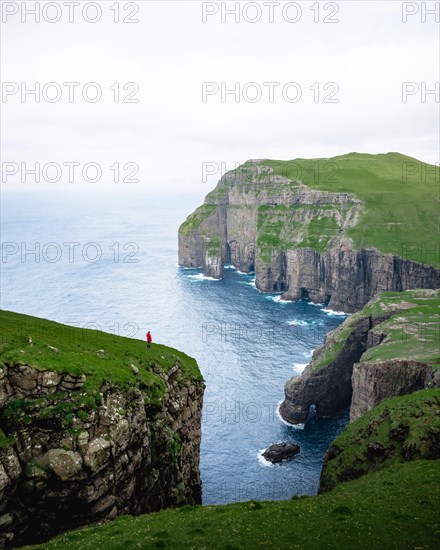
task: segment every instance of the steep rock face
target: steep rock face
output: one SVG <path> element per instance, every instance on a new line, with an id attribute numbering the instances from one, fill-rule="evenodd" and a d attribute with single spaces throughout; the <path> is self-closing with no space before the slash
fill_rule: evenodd
<path id="1" fill-rule="evenodd" d="M 367 411 L 375 407 L 384 399 L 390 396 L 396 396 L 405 395 L 429 387 L 440 387 L 440 369 L 435 369 L 425 363 L 403 359 L 376 363 L 364 362 L 354 365 L 352 378 L 353 396 L 350 408 L 350 421 L 354 421 Z"/>
<path id="2" fill-rule="evenodd" d="M 349 232 L 358 222 L 363 210 L 363 202 L 351 193 L 321 191 L 308 187 L 301 182 L 278 175 L 261 160 L 246 162 L 240 169 L 226 173 L 212 192 L 208 194 L 203 205 L 194 212 L 182 225 L 179 231 L 179 265 L 203 268 L 206 275 L 217 278 L 223 277 L 223 265 L 229 263 L 244 272 L 255 271 L 257 288 L 263 292 L 283 291 L 286 299 L 303 299 L 328 303 L 330 308 L 350 312 L 358 311 L 372 298 L 382 291 L 400 291 L 413 288 L 436 288 L 440 286 L 440 270 L 428 265 L 392 254 L 383 253 L 373 248 L 354 248 Z"/>
<path id="3" fill-rule="evenodd" d="M 401 293 L 382 293 L 364 309 L 350 317 L 337 329 L 327 335 L 323 345 L 315 350 L 311 362 L 300 376 L 293 378 L 285 384 L 285 398 L 280 408 L 280 413 L 285 420 L 294 424 L 303 423 L 307 418 L 311 404 L 316 406 L 318 417 L 333 416 L 337 411 L 350 405 L 350 421 L 354 420 L 388 397 L 408 394 L 429 387 L 440 387 L 440 371 L 438 367 L 439 291 L 427 290 L 415 290 Z"/>
<path id="4" fill-rule="evenodd" d="M 323 368 L 319 368 L 320 362 L 324 360 L 328 349 L 332 341 L 332 334 L 328 335 L 325 343 L 314 352 L 311 362 L 300 376 L 294 377 L 285 384 L 285 398 L 280 407 L 280 413 L 285 420 L 293 424 L 304 423 L 308 418 L 310 406 L 314 404 L 318 416 L 323 418 L 330 417 L 350 404 L 352 396 L 352 380 L 353 364 L 359 361 L 366 348 L 369 330 L 382 321 L 384 318 L 376 319 L 369 317 L 362 319 L 354 325 L 353 329 L 346 339 L 340 352 Z"/>
<path id="5" fill-rule="evenodd" d="M 202 381 L 183 379 L 177 365 L 165 373 L 157 366 L 154 371 L 165 383 L 165 396 L 160 404 L 151 402 L 140 388 L 124 389 L 104 384 L 96 396 L 96 406 L 87 414 L 71 417 L 68 412 L 75 395 L 84 385 L 86 377 L 40 370 L 24 365 L 6 365 L 0 371 L 0 404 L 2 409 L 1 426 L 8 439 L 0 450 L 0 542 L 7 546 L 44 540 L 61 531 L 94 522 L 113 518 L 121 514 L 137 514 L 167 507 L 201 502 L 201 485 L 199 469 L 199 455 L 203 385 Z M 49 396 L 54 407 L 49 415 L 46 400 Z"/>

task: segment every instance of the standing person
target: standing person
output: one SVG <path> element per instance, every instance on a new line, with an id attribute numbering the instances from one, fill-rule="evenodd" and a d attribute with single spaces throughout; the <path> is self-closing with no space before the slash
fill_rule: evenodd
<path id="1" fill-rule="evenodd" d="M 150 331 L 148 331 L 146 335 L 147 344 L 147 348 L 150 348 L 151 346 L 152 341 L 152 337 Z"/>

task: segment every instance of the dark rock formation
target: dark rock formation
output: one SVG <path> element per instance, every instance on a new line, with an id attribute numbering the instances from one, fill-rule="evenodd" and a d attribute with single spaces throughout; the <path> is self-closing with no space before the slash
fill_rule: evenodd
<path id="1" fill-rule="evenodd" d="M 307 419 L 311 405 L 315 405 L 318 417 L 326 418 L 332 416 L 342 409 L 350 405 L 352 394 L 352 380 L 353 364 L 358 362 L 366 349 L 367 339 L 370 329 L 382 321 L 383 317 L 374 320 L 370 317 L 362 319 L 354 325 L 353 329 L 346 339 L 340 352 L 323 368 L 318 368 L 332 342 L 332 333 L 326 337 L 326 342 L 314 352 L 311 362 L 300 376 L 294 377 L 285 384 L 285 398 L 280 408 L 280 413 L 285 420 L 294 424 L 304 423 Z"/>
<path id="2" fill-rule="evenodd" d="M 362 311 L 349 318 L 337 329 L 326 336 L 324 345 L 315 350 L 311 362 L 300 375 L 289 380 L 285 386 L 285 398 L 280 408 L 280 413 L 285 420 L 294 424 L 306 422 L 311 404 L 315 406 L 318 417 L 332 417 L 337 411 L 350 406 L 350 421 L 354 420 L 380 403 L 384 398 L 411 393 L 424 388 L 440 386 L 440 372 L 434 365 L 437 355 L 437 335 L 434 323 L 415 308 L 425 299 L 428 309 L 438 303 L 438 291 L 428 290 L 415 290 L 395 294 L 388 303 L 382 302 L 380 296 Z M 391 355 L 385 359 L 380 359 L 380 350 L 386 350 L 394 344 L 392 340 L 385 337 L 396 330 L 402 346 L 395 353 L 403 355 L 395 358 Z M 432 341 L 424 344 L 422 339 L 410 344 L 415 330 L 422 336 L 425 332 Z M 379 356 L 370 357 L 365 353 L 375 347 L 379 348 Z M 411 307 L 415 310 L 414 318 L 410 317 Z M 421 341 L 420 351 L 415 345 Z"/>
<path id="3" fill-rule="evenodd" d="M 126 390 L 108 385 L 102 386 L 96 397 L 96 407 L 81 417 L 68 418 L 68 413 L 72 398 L 84 385 L 86 377 L 38 370 L 24 365 L 0 367 L 0 404 L 2 408 L 1 427 L 13 440 L 12 444 L 0 450 L 0 543 L 15 546 L 29 542 L 43 541 L 59 532 L 94 522 L 112 519 L 118 515 L 155 511 L 165 507 L 201 503 L 201 485 L 199 469 L 199 450 L 201 434 L 201 414 L 203 383 L 198 380 L 183 379 L 177 365 L 165 373 L 157 366 L 155 371 L 162 379 L 166 389 L 165 397 L 160 405 L 151 403 L 142 389 L 135 387 Z M 45 416 L 46 398 L 57 396 L 56 403 L 59 413 Z"/>
<path id="4" fill-rule="evenodd" d="M 364 362 L 354 365 L 352 381 L 353 391 L 353 396 L 350 409 L 350 420 L 352 421 L 360 417 L 366 411 L 376 406 L 384 399 L 390 396 L 396 396 L 403 395 L 429 387 L 440 386 L 440 372 L 427 363 L 402 359 L 398 360 L 385 361 L 377 363 Z"/>
<path id="5" fill-rule="evenodd" d="M 292 458 L 300 452 L 300 446 L 292 442 L 286 442 L 272 445 L 265 450 L 262 455 L 266 460 L 271 462 L 276 463 Z"/>

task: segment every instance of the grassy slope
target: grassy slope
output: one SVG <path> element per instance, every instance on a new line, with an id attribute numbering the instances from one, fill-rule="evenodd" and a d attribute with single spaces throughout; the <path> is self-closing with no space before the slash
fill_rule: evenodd
<path id="1" fill-rule="evenodd" d="M 297 159 L 290 161 L 264 161 L 274 168 L 274 172 L 292 179 L 298 179 L 310 187 L 324 191 L 353 193 L 365 203 L 364 212 L 356 226 L 347 232 L 352 239 L 357 249 L 363 247 L 372 248 L 438 267 L 440 263 L 438 248 L 439 168 L 398 153 L 389 153 L 376 155 L 351 153 L 327 159 Z"/>
<path id="2" fill-rule="evenodd" d="M 62 535 L 47 543 L 32 548 L 50 550 L 99 550 L 167 548 L 172 549 L 248 549 L 259 548 L 315 550 L 328 549 L 400 549 L 404 548 L 431 549 L 437 548 L 440 527 L 437 512 L 440 505 L 438 486 L 440 479 L 439 461 L 417 461 L 391 468 L 339 486 L 331 492 L 313 497 L 294 498 L 290 501 L 237 503 L 223 506 L 187 507 L 137 517 L 121 517 L 106 526 L 95 526 Z"/>
<path id="3" fill-rule="evenodd" d="M 0 365 L 28 365 L 42 371 L 46 370 L 77 375 L 86 374 L 86 381 L 82 390 L 73 392 L 75 406 L 70 405 L 64 410 L 56 409 L 61 396 L 59 392 L 41 400 L 16 400 L 9 402 L 1 415 L 12 416 L 21 413 L 21 418 L 28 419 L 34 409 L 44 405 L 44 410 L 38 413 L 47 415 L 60 413 L 71 415 L 82 410 L 84 415 L 91 408 L 95 408 L 101 386 L 105 382 L 124 388 L 136 385 L 142 389 L 146 400 L 156 403 L 164 395 L 165 389 L 163 381 L 152 369 L 156 365 L 166 372 L 176 364 L 180 365 L 184 377 L 198 380 L 202 378 L 195 360 L 183 353 L 167 346 L 155 343 L 148 350 L 145 343 L 139 340 L 122 337 L 94 330 L 75 328 L 47 320 L 6 311 L 0 309 Z M 11 443 L 0 430 L 0 448 Z M 139 374 L 134 376 L 131 365 L 137 366 Z M 32 345 L 28 343 L 31 337 Z"/>
<path id="4" fill-rule="evenodd" d="M 144 381 L 148 386 L 148 382 L 154 375 L 151 371 L 151 366 L 158 365 L 166 372 L 174 365 L 179 364 L 183 372 L 188 376 L 201 379 L 201 375 L 195 360 L 182 352 L 155 342 L 149 350 L 144 342 L 95 330 L 76 328 L 43 319 L 7 311 L 0 310 L 0 342 L 1 364 L 10 363 L 29 365 L 41 370 L 87 375 L 86 388 L 98 389 L 104 381 L 122 386 L 133 385 Z M 139 375 L 135 377 L 130 367 L 132 363 L 140 369 Z M 28 342 L 28 337 L 32 338 L 32 346 Z M 59 351 L 54 351 L 51 346 Z"/>
<path id="5" fill-rule="evenodd" d="M 311 366 L 312 370 L 318 370 L 328 365 L 342 349 L 344 342 L 353 329 L 355 324 L 359 319 L 370 316 L 377 316 L 389 311 L 396 311 L 391 317 L 375 327 L 374 332 L 382 332 L 387 335 L 381 344 L 366 351 L 362 357 L 361 361 L 382 361 L 403 358 L 409 358 L 429 363 L 433 366 L 440 366 L 439 342 L 440 338 L 440 313 L 439 308 L 440 290 L 435 291 L 415 289 L 402 292 L 384 292 L 368 304 L 365 308 L 351 316 L 331 334 L 323 354 L 319 356 Z"/>
<path id="6" fill-rule="evenodd" d="M 396 397 L 385 400 L 379 405 L 348 426 L 344 432 L 334 441 L 329 451 L 329 458 L 326 462 L 321 478 L 321 489 L 330 490 L 339 483 L 404 462 L 411 460 L 440 458 L 440 388 L 431 388 L 400 397 Z"/>

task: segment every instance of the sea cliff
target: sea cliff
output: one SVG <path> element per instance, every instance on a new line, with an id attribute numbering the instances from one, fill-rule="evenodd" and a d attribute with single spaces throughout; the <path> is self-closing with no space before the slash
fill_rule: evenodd
<path id="1" fill-rule="evenodd" d="M 331 159 L 299 159 L 292 161 L 251 160 L 222 176 L 215 189 L 206 196 L 205 201 L 181 226 L 179 232 L 179 265 L 203 268 L 205 275 L 222 279 L 224 264 L 231 264 L 244 272 L 255 271 L 257 288 L 264 292 L 283 291 L 285 299 L 304 299 L 328 304 L 331 309 L 353 312 L 358 310 L 381 291 L 400 291 L 413 288 L 438 288 L 440 284 L 438 243 L 435 237 L 437 218 L 438 171 L 434 165 L 421 182 L 410 182 L 405 174 L 408 165 L 421 165 L 420 161 L 395 153 L 383 155 L 365 155 L 354 153 Z"/>
<path id="2" fill-rule="evenodd" d="M 292 423 L 302 423 L 308 418 L 310 406 L 315 405 L 318 416 L 329 417 L 341 409 L 350 406 L 350 421 L 355 420 L 386 398 L 408 394 L 421 389 L 440 386 L 440 362 L 438 350 L 440 319 L 438 309 L 440 291 L 419 289 L 396 293 L 382 293 L 368 304 L 364 309 L 349 317 L 337 329 L 326 336 L 324 344 L 315 350 L 310 363 L 300 376 L 293 378 L 285 384 L 285 398 L 279 410 L 284 419 Z"/>
<path id="3" fill-rule="evenodd" d="M 204 384 L 195 361 L 177 350 L 155 343 L 149 350 L 139 341 L 88 330 L 77 329 L 44 320 L 2 311 L 2 350 L 0 370 L 0 542 L 7 547 L 44 540 L 59 532 L 94 522 L 112 519 L 121 514 L 138 514 L 168 507 L 201 503 L 201 484 L 199 468 L 199 456 L 201 433 L 201 412 Z"/>

